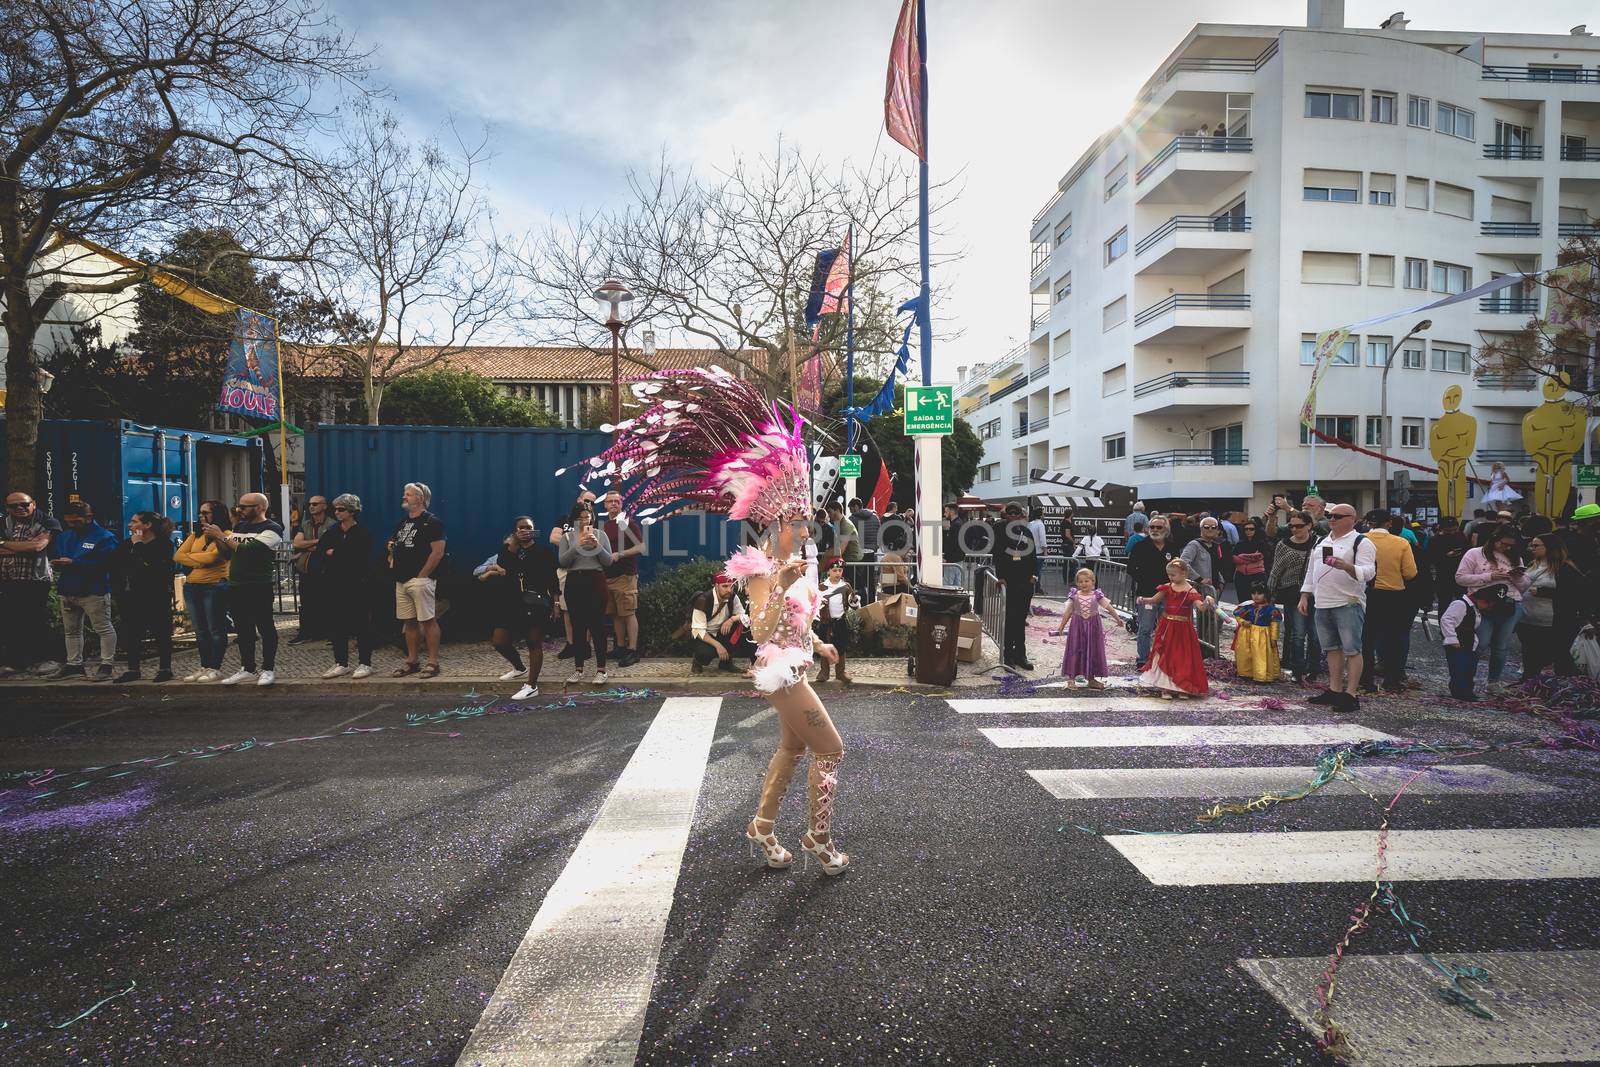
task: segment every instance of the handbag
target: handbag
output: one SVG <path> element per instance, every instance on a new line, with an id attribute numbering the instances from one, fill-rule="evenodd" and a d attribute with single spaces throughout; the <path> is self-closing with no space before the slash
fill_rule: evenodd
<path id="1" fill-rule="evenodd" d="M 547 594 L 538 590 L 530 590 L 526 588 L 524 579 L 520 574 L 518 579 L 522 606 L 534 619 L 545 619 L 549 617 L 553 609 L 553 602 Z"/>
<path id="2" fill-rule="evenodd" d="M 1594 624 L 1588 624 L 1581 629 L 1570 647 L 1570 653 L 1577 668 L 1590 678 L 1600 678 L 1600 634 Z"/>

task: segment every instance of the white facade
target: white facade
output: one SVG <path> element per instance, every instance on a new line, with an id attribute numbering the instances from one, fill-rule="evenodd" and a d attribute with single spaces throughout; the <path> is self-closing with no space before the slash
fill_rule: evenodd
<path id="1" fill-rule="evenodd" d="M 1276 491 L 1302 492 L 1312 475 L 1312 448 L 1302 444 L 1298 413 L 1310 379 L 1301 345 L 1318 331 L 1410 307 L 1506 273 L 1552 267 L 1564 236 L 1595 231 L 1600 208 L 1600 43 L 1586 35 L 1483 34 L 1338 27 L 1342 5 L 1312 3 L 1315 28 L 1197 25 L 1151 80 L 1127 119 L 1088 149 L 1031 224 L 1033 313 L 1028 342 L 1001 360 L 965 374 L 961 395 L 987 450 L 974 492 L 989 499 L 1052 491 L 1027 479 L 1035 467 L 1130 484 L 1153 506 L 1261 506 Z M 1531 376 L 1474 375 L 1474 354 L 1494 333 L 1516 331 L 1540 308 L 1541 289 L 1513 290 L 1361 331 L 1353 340 L 1355 365 L 1330 367 L 1319 390 L 1318 413 L 1328 431 L 1433 467 L 1426 440 L 1446 388 L 1458 384 L 1479 426 L 1473 465 L 1483 477 L 1497 458 L 1521 481 L 1531 472 L 1521 441 L 1521 418 L 1542 399 Z M 1378 460 L 1323 444 L 1315 449 L 1315 482 L 1327 494 L 1367 508 L 1377 501 Z M 1424 317 L 1433 324 L 1396 355 L 1388 382 L 1388 434 L 1379 424 L 1383 357 Z M 1431 503 L 1434 476 L 1413 471 L 1414 502 Z"/>

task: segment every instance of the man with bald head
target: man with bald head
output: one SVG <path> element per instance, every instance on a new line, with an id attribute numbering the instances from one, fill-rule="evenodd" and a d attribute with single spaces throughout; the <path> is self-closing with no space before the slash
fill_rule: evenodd
<path id="1" fill-rule="evenodd" d="M 223 680 L 223 685 L 255 684 L 267 687 L 275 682 L 275 658 L 278 642 L 273 613 L 276 552 L 283 539 L 283 527 L 267 515 L 268 498 L 260 493 L 245 493 L 240 496 L 236 511 L 239 519 L 231 530 L 224 531 L 214 525 L 202 527 L 229 560 L 228 581 L 228 606 L 237 631 L 237 644 L 241 659 L 241 669 Z M 255 654 L 257 634 L 261 641 L 262 652 L 261 671 L 257 675 Z"/>

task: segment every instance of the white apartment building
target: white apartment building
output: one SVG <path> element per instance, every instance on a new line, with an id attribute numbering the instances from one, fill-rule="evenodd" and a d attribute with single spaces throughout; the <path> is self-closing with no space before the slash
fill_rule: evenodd
<path id="1" fill-rule="evenodd" d="M 1600 229 L 1600 45 L 1579 26 L 1567 34 L 1489 34 L 1413 27 L 1399 14 L 1377 29 L 1345 27 L 1342 0 L 1311 0 L 1307 27 L 1196 25 L 1145 86 L 1128 117 L 1091 146 L 1065 176 L 1031 225 L 1033 307 L 1028 340 L 1002 359 L 963 372 L 958 394 L 986 449 L 974 493 L 989 499 L 1057 491 L 1028 479 L 1036 467 L 1134 485 L 1152 507 L 1263 506 L 1275 491 L 1303 492 L 1314 462 L 1297 415 L 1309 382 L 1310 339 L 1318 332 L 1465 290 L 1501 274 L 1552 267 L 1563 239 Z M 1498 333 L 1515 331 L 1541 309 L 1537 286 L 1386 323 L 1353 336 L 1319 388 L 1319 428 L 1432 467 L 1427 435 L 1448 386 L 1459 385 L 1479 426 L 1473 465 L 1482 477 L 1500 459 L 1515 481 L 1529 478 L 1520 419 L 1542 400 L 1532 375 L 1476 374 L 1474 352 Z M 1315 448 L 1315 481 L 1326 495 L 1368 508 L 1377 502 L 1378 460 L 1324 444 Z M 1411 506 L 1433 504 L 1434 476 L 1413 472 Z M 1388 377 L 1388 426 L 1379 421 L 1384 364 L 1403 340 Z M 1404 339 L 1423 317 L 1432 327 Z"/>

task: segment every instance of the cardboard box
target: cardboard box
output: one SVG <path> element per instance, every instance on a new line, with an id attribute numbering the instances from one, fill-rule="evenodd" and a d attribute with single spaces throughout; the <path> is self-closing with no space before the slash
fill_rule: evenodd
<path id="1" fill-rule="evenodd" d="M 957 662 L 970 663 L 976 662 L 981 658 L 982 646 L 982 621 L 976 614 L 968 613 L 961 618 L 957 639 Z"/>
<path id="2" fill-rule="evenodd" d="M 885 605 L 879 601 L 865 605 L 861 610 L 863 633 L 873 633 L 883 628 L 886 623 Z"/>
<path id="3" fill-rule="evenodd" d="M 916 626 L 917 608 L 915 597 L 908 593 L 897 593 L 884 598 L 877 603 L 882 604 L 884 622 L 891 626 Z"/>

